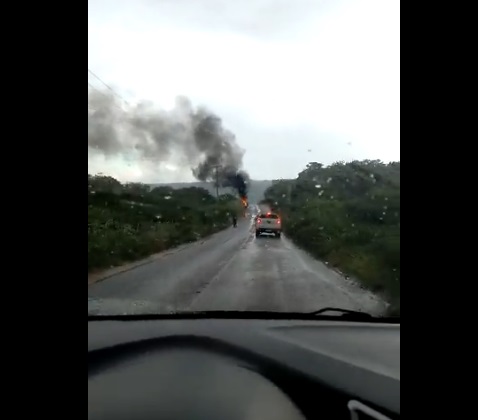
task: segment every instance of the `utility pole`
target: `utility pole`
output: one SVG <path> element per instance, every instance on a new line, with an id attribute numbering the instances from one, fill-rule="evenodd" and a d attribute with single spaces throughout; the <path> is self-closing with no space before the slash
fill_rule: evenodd
<path id="1" fill-rule="evenodd" d="M 218 192 L 219 186 L 219 177 L 218 170 L 220 166 L 221 165 L 215 165 L 215 174 L 216 182 L 215 180 L 216 188 L 216 198 L 220 197 L 219 196 L 219 190 Z"/>

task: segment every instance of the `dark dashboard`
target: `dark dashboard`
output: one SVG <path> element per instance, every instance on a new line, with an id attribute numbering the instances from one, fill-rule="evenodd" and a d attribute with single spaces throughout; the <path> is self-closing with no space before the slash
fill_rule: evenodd
<path id="1" fill-rule="evenodd" d="M 395 324 L 314 320 L 273 320 L 209 319 L 111 320 L 88 319 L 88 419 L 249 419 L 273 420 L 316 419 L 383 419 L 400 417 L 400 324 Z"/>

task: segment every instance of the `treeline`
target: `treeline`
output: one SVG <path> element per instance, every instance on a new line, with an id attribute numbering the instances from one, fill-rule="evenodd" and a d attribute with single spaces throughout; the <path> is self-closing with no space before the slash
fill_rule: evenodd
<path id="1" fill-rule="evenodd" d="M 123 184 L 109 176 L 93 176 L 88 174 L 88 270 L 114 266 L 128 261 L 132 261 L 172 247 L 204 237 L 231 225 L 231 213 L 240 211 L 240 205 L 237 198 L 231 195 L 223 195 L 217 198 L 204 189 L 196 187 L 177 189 L 165 186 L 152 188 L 146 185 L 137 183 Z"/>
<path id="2" fill-rule="evenodd" d="M 385 295 L 391 303 L 390 313 L 400 315 L 400 161 L 387 164 L 374 160 L 365 161 L 339 162 L 326 167 L 318 162 L 309 163 L 296 179 L 276 181 L 265 193 L 265 201 L 282 215 L 284 230 L 293 241 L 314 255 L 361 281 L 367 288 Z"/>

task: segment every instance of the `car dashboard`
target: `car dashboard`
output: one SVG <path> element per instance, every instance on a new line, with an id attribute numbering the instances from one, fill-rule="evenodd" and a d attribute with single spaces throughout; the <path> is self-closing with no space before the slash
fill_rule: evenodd
<path id="1" fill-rule="evenodd" d="M 395 419 L 400 417 L 400 324 L 395 324 L 313 320 L 187 319 L 124 319 L 100 318 L 88 319 L 88 419 L 208 419 L 286 420 L 313 419 Z"/>

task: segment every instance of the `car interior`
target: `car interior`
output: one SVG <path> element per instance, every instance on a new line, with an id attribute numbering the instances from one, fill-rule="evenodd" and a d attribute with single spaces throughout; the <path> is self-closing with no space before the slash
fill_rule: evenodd
<path id="1" fill-rule="evenodd" d="M 88 322 L 88 419 L 262 419 L 286 420 L 301 419 L 395 419 L 400 417 L 400 324 L 370 318 L 352 321 L 318 315 L 316 319 L 287 319 L 286 315 L 277 319 L 253 319 L 253 312 L 248 319 L 228 319 L 187 316 L 150 317 L 146 316 L 90 316 Z"/>

